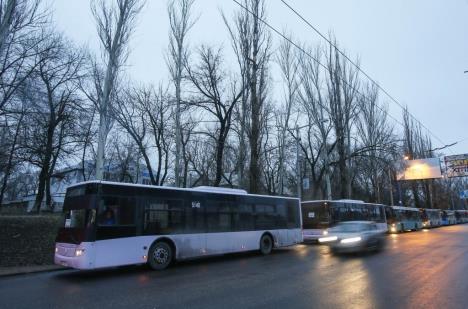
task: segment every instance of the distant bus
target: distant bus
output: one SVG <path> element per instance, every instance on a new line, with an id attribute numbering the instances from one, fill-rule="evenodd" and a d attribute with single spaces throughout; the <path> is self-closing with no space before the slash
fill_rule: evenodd
<path id="1" fill-rule="evenodd" d="M 370 221 L 375 222 L 380 230 L 387 231 L 387 226 L 384 205 L 378 204 L 365 203 L 361 201 L 347 200 L 336 200 L 334 201 L 323 200 L 319 201 L 305 201 L 301 202 L 301 206 L 303 225 L 303 237 L 305 242 L 309 241 L 316 242 L 321 235 L 326 235 L 328 228 L 340 222 L 351 221 Z"/>
<path id="2" fill-rule="evenodd" d="M 458 224 L 467 223 L 468 221 L 468 211 L 466 210 L 455 210 L 455 215 L 457 223 Z"/>
<path id="3" fill-rule="evenodd" d="M 441 225 L 452 225 L 457 223 L 455 215 L 455 212 L 452 210 L 442 210 L 441 213 Z"/>
<path id="4" fill-rule="evenodd" d="M 244 190 L 203 187 L 187 189 L 93 181 L 76 184 L 68 188 L 63 207 L 66 217 L 65 226 L 59 230 L 56 240 L 55 263 L 79 269 L 91 269 L 124 265 L 147 263 L 152 269 L 164 269 L 174 261 L 199 257 L 254 250 L 258 250 L 263 254 L 268 254 L 275 248 L 292 245 L 302 242 L 300 205 L 298 199 L 247 194 Z"/>
<path id="5" fill-rule="evenodd" d="M 439 227 L 442 223 L 441 214 L 441 210 L 439 209 L 430 209 L 422 208 L 420 209 L 423 226 L 425 228 Z"/>
<path id="6" fill-rule="evenodd" d="M 417 230 L 422 229 L 423 225 L 420 212 L 420 209 L 416 208 L 397 206 L 387 206 L 385 207 L 388 229 L 391 233 L 395 233 L 413 230 Z"/>

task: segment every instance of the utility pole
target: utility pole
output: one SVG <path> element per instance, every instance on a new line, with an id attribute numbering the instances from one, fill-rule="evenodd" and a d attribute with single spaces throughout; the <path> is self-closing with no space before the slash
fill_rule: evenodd
<path id="1" fill-rule="evenodd" d="M 390 190 L 390 205 L 393 206 L 394 204 L 393 189 L 392 178 L 393 180 L 392 176 L 391 169 L 389 166 L 388 171 L 389 180 Z"/>
<path id="2" fill-rule="evenodd" d="M 296 124 L 296 167 L 297 187 L 297 196 L 300 200 L 301 196 L 301 182 L 300 163 L 299 153 L 300 151 L 300 145 L 299 128 Z"/>

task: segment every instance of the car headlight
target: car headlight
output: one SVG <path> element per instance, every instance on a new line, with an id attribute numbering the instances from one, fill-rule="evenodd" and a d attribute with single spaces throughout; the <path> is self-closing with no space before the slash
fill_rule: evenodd
<path id="1" fill-rule="evenodd" d="M 337 236 L 331 236 L 327 237 L 323 237 L 318 239 L 319 242 L 322 243 L 336 241 L 338 239 Z"/>
<path id="2" fill-rule="evenodd" d="M 346 238 L 341 240 L 340 242 L 344 244 L 353 243 L 358 242 L 362 240 L 361 237 L 353 237 L 351 238 Z"/>
<path id="3" fill-rule="evenodd" d="M 84 249 L 76 249 L 75 252 L 75 256 L 78 257 L 83 255 L 85 251 Z"/>
<path id="4" fill-rule="evenodd" d="M 321 233 L 324 235 L 328 235 L 328 231 L 326 230 L 325 230 Z"/>
<path id="5" fill-rule="evenodd" d="M 55 247 L 55 253 L 58 253 L 58 247 Z"/>
<path id="6" fill-rule="evenodd" d="M 395 223 L 392 223 L 392 227 L 395 227 Z"/>

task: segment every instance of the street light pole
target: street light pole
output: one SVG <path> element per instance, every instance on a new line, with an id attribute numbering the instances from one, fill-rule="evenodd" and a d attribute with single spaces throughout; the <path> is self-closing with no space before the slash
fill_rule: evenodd
<path id="1" fill-rule="evenodd" d="M 299 151 L 300 145 L 299 146 L 300 141 L 299 132 L 299 128 L 296 124 L 296 167 L 297 187 L 297 196 L 300 200 L 301 196 L 301 182 L 300 163 L 299 155 L 300 149 Z"/>
<path id="2" fill-rule="evenodd" d="M 393 190 L 393 186 L 392 181 L 393 179 L 391 171 L 391 170 L 390 166 L 388 169 L 388 173 L 390 186 L 390 205 L 393 206 L 394 204 Z"/>

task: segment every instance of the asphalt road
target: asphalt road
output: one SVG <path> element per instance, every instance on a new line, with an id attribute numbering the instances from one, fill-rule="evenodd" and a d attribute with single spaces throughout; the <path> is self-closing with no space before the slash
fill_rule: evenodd
<path id="1" fill-rule="evenodd" d="M 264 257 L 257 254 L 235 255 L 185 262 L 165 271 L 154 272 L 140 266 L 128 267 L 97 271 L 82 272 L 70 270 L 0 278 L 0 308 L 7 308 L 223 308 L 450 308 L 468 308 L 468 224 L 389 236 L 386 250 L 376 254 L 345 256 L 333 256 L 325 246 L 303 245 L 277 251 L 272 255 Z"/>

